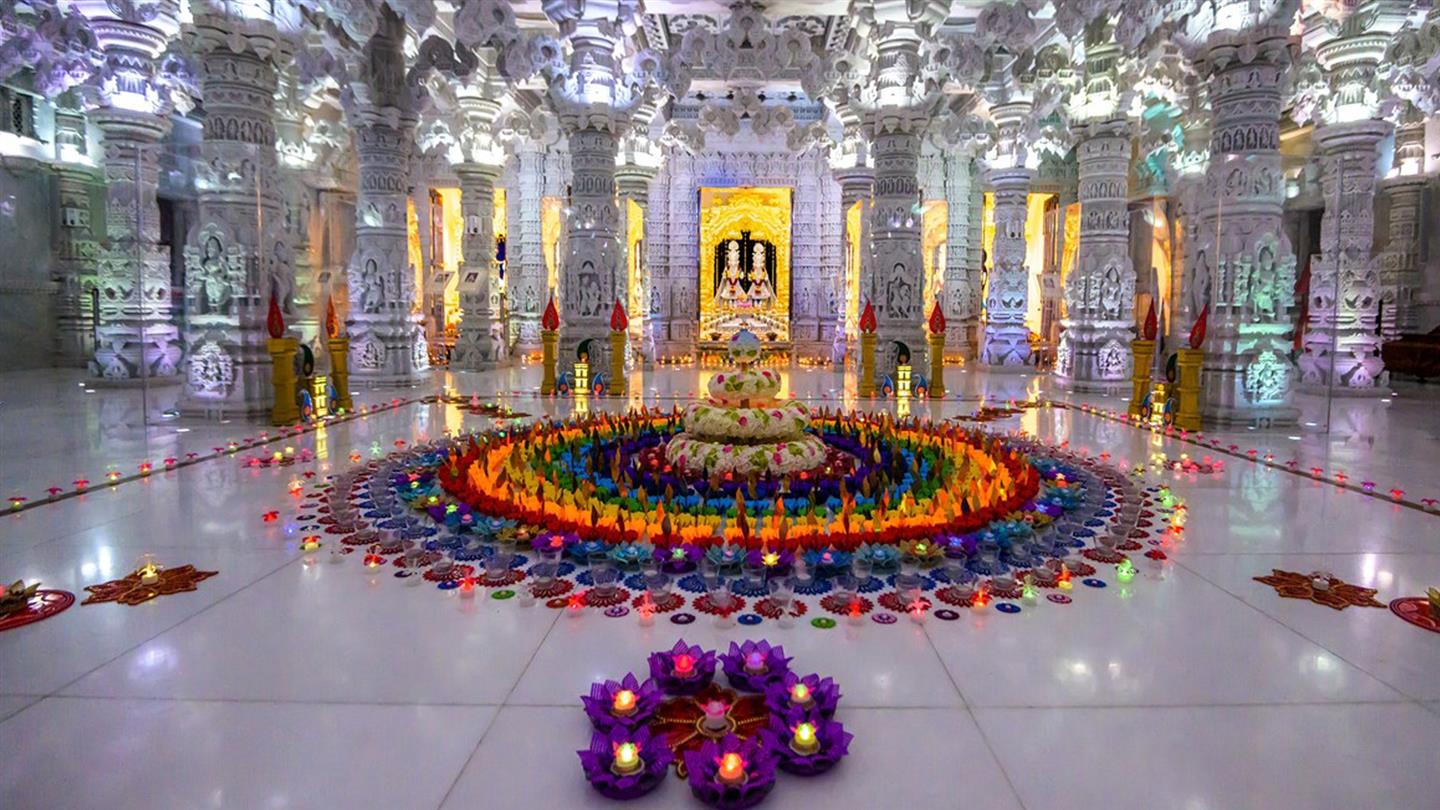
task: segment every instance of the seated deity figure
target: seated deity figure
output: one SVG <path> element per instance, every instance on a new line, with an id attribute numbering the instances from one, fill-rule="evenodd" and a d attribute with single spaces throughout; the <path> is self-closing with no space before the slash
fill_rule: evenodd
<path id="1" fill-rule="evenodd" d="M 765 266 L 765 248 L 763 244 L 755 244 L 753 252 L 753 261 L 750 276 L 751 283 L 750 292 L 750 297 L 753 306 L 758 307 L 768 306 L 773 295 L 768 273 Z"/>
<path id="2" fill-rule="evenodd" d="M 740 250 L 738 242 L 732 240 L 727 243 L 726 266 L 716 296 L 720 305 L 734 307 L 743 307 L 748 305 L 748 300 L 746 292 L 741 285 L 743 274 L 740 264 Z"/>

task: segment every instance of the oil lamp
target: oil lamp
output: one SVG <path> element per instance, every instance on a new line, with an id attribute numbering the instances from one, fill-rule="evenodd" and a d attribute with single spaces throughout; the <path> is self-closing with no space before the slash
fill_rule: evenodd
<path id="1" fill-rule="evenodd" d="M 695 662 L 694 656 L 684 653 L 674 656 L 672 663 L 672 672 L 676 677 L 684 679 L 696 677 Z"/>
<path id="2" fill-rule="evenodd" d="M 722 755 L 717 772 L 717 781 L 726 785 L 736 785 L 741 784 L 747 779 L 744 768 L 745 764 L 743 758 L 737 753 L 732 752 Z"/>
<path id="3" fill-rule="evenodd" d="M 615 693 L 613 700 L 612 712 L 617 716 L 628 716 L 634 713 L 636 709 L 636 697 L 633 691 L 627 689 L 623 689 Z"/>
<path id="4" fill-rule="evenodd" d="M 790 744 L 791 749 L 799 754 L 808 756 L 817 752 L 820 746 L 814 727 L 810 722 L 802 722 L 793 728 L 793 734 Z"/>
<path id="5" fill-rule="evenodd" d="M 612 770 L 618 775 L 627 775 L 635 773 L 643 767 L 643 761 L 639 755 L 637 747 L 633 742 L 625 742 L 615 746 Z"/>
<path id="6" fill-rule="evenodd" d="M 790 698 L 792 703 L 803 706 L 809 705 L 813 700 L 809 687 L 804 682 L 798 682 L 792 688 L 790 692 Z"/>

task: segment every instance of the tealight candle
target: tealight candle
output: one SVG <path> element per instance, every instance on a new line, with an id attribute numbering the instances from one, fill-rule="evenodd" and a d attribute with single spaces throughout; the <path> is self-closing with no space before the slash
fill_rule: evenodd
<path id="1" fill-rule="evenodd" d="M 672 669 L 675 676 L 681 678 L 690 678 L 696 676 L 694 657 L 688 654 L 682 653 L 674 656 Z"/>
<path id="2" fill-rule="evenodd" d="M 810 690 L 805 683 L 801 682 L 795 684 L 792 688 L 790 693 L 791 701 L 798 705 L 807 705 L 811 703 L 812 699 Z"/>
<path id="3" fill-rule="evenodd" d="M 738 753 L 731 752 L 723 755 L 719 764 L 717 775 L 717 779 L 721 784 L 731 785 L 742 784 L 745 780 L 744 761 Z"/>
<path id="4" fill-rule="evenodd" d="M 618 774 L 624 775 L 634 773 L 642 767 L 642 762 L 636 745 L 631 742 L 624 742 L 615 747 L 612 769 Z"/>
<path id="5" fill-rule="evenodd" d="M 711 700 L 704 704 L 702 708 L 704 713 L 702 724 L 706 730 L 714 732 L 724 732 L 730 727 L 726 714 L 729 707 L 724 702 L 717 700 Z"/>
<path id="6" fill-rule="evenodd" d="M 795 727 L 790 745 L 795 752 L 804 755 L 812 754 L 819 750 L 819 743 L 816 737 L 814 726 L 808 722 L 802 722 Z"/>
<path id="7" fill-rule="evenodd" d="M 628 716 L 634 713 L 636 709 L 636 697 L 633 691 L 625 689 L 615 693 L 613 700 L 613 713 L 618 716 Z"/>
<path id="8" fill-rule="evenodd" d="M 765 659 L 762 653 L 756 651 L 752 651 L 747 655 L 745 665 L 745 671 L 752 673 L 763 673 L 766 669 Z"/>
<path id="9" fill-rule="evenodd" d="M 146 563 L 140 570 L 140 580 L 143 585 L 153 585 L 159 582 L 159 568 L 153 563 Z"/>

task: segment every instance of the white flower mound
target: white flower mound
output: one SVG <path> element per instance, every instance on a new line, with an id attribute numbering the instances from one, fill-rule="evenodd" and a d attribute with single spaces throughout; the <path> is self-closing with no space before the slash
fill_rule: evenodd
<path id="1" fill-rule="evenodd" d="M 696 439 L 685 432 L 670 440 L 666 447 L 666 457 L 673 464 L 692 473 L 706 474 L 731 472 L 742 475 L 755 474 L 785 475 L 813 469 L 823 463 L 827 453 L 827 446 L 817 436 L 805 435 L 787 441 L 749 445 Z"/>
<path id="2" fill-rule="evenodd" d="M 685 430 L 666 445 L 666 460 L 688 472 L 704 474 L 723 473 L 784 475 L 814 468 L 825 460 L 827 449 L 823 441 L 806 432 L 809 425 L 808 409 L 800 402 L 775 400 L 780 388 L 780 375 L 768 370 L 743 370 L 717 373 L 708 383 L 709 400 L 688 407 L 684 420 Z"/>

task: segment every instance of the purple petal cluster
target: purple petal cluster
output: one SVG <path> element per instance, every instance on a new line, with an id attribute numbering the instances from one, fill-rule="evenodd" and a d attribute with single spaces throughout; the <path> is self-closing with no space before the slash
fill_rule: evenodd
<path id="1" fill-rule="evenodd" d="M 778 682 L 772 683 L 766 688 L 766 703 L 772 713 L 782 714 L 793 708 L 806 709 L 813 709 L 826 718 L 832 717 L 836 711 L 841 694 L 838 684 L 828 677 L 821 678 L 818 674 L 799 676 L 793 672 L 786 672 Z M 809 690 L 810 704 L 798 707 L 792 700 L 791 691 L 797 683 L 804 683 Z"/>
<path id="2" fill-rule="evenodd" d="M 816 775 L 829 769 L 848 753 L 848 746 L 853 736 L 845 730 L 840 723 L 823 718 L 818 711 L 794 709 L 783 713 L 772 713 L 768 727 L 760 731 L 760 738 L 779 758 L 778 766 L 787 772 L 802 776 Z M 791 746 L 794 728 L 803 722 L 809 722 L 814 728 L 818 746 L 813 753 L 801 753 Z"/>
<path id="3" fill-rule="evenodd" d="M 755 738 L 744 740 L 732 734 L 719 741 L 706 740 L 700 749 L 685 752 L 684 757 L 689 784 L 695 797 L 706 804 L 724 810 L 742 810 L 756 805 L 764 799 L 774 786 L 777 758 L 775 752 Z M 727 753 L 738 753 L 745 764 L 746 779 L 740 783 L 732 785 L 721 782 L 718 778 L 719 765 Z"/>
<path id="4" fill-rule="evenodd" d="M 778 558 L 773 566 L 767 566 L 769 576 L 781 576 L 788 575 L 793 567 L 794 559 L 794 553 L 789 550 L 770 551 Z M 748 552 L 746 560 L 747 564 L 754 566 L 764 565 L 764 558 L 767 552 L 763 550 L 758 549 Z"/>
<path id="5" fill-rule="evenodd" d="M 602 731 L 608 731 L 616 727 L 635 728 L 646 724 L 664 699 L 664 695 L 651 678 L 640 682 L 633 673 L 628 673 L 619 681 L 609 680 L 592 684 L 590 694 L 580 698 L 587 714 L 595 728 Z M 613 712 L 615 694 L 623 690 L 630 690 L 635 696 L 635 710 L 629 715 L 618 715 Z"/>
<path id="6" fill-rule="evenodd" d="M 662 736 L 652 735 L 648 728 L 642 726 L 635 729 L 616 727 L 607 732 L 598 731 L 593 735 L 589 749 L 577 752 L 587 779 L 597 792 L 610 799 L 625 800 L 637 798 L 651 791 L 663 781 L 673 758 L 673 753 Z M 617 773 L 613 767 L 616 749 L 626 741 L 635 744 L 643 766 L 631 774 Z"/>
<path id="7" fill-rule="evenodd" d="M 703 553 L 699 546 L 687 543 L 663 548 L 656 548 L 654 552 L 656 561 L 660 564 L 664 572 L 670 574 L 679 574 L 688 573 L 695 570 Z"/>
<path id="8" fill-rule="evenodd" d="M 713 680 L 717 662 L 715 650 L 704 650 L 697 645 L 689 645 L 681 638 L 669 651 L 660 651 L 650 655 L 648 661 L 652 678 L 658 688 L 669 695 L 689 695 L 697 693 Z M 688 678 L 677 677 L 674 673 L 674 659 L 681 654 L 691 655 L 694 663 L 694 675 Z"/>
<path id="9" fill-rule="evenodd" d="M 769 685 L 778 681 L 789 672 L 789 658 L 784 656 L 783 646 L 773 646 L 766 640 L 753 641 L 747 640 L 740 644 L 731 642 L 728 652 L 721 656 L 724 671 L 731 685 L 737 689 L 755 692 L 764 692 Z M 751 658 L 758 655 L 763 666 L 753 671 L 747 665 Z"/>

